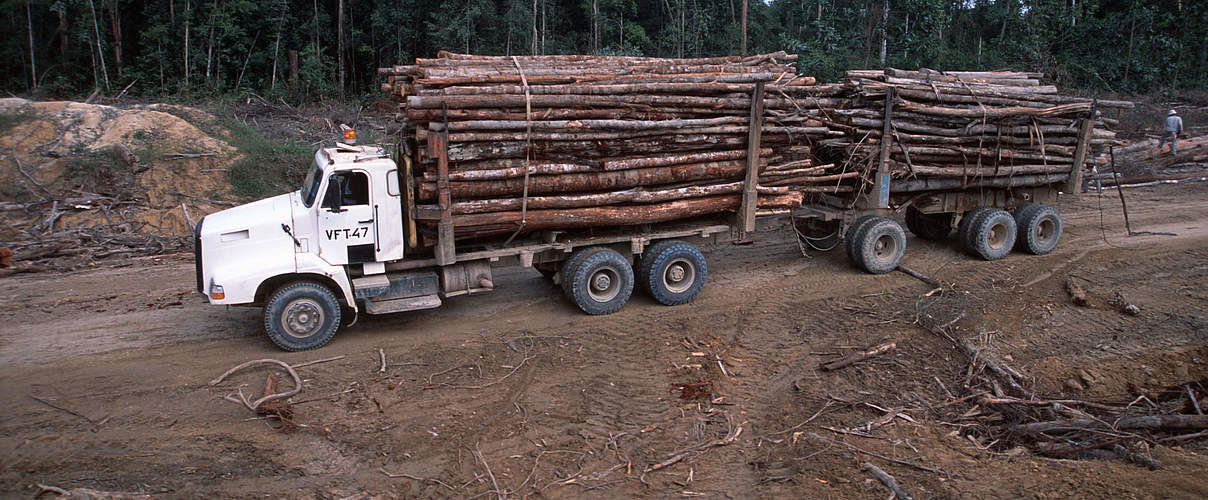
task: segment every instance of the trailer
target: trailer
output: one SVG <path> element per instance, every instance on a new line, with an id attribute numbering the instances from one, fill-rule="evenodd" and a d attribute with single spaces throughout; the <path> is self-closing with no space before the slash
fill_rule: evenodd
<path id="1" fill-rule="evenodd" d="M 1095 105 L 1078 107 L 1058 132 L 1077 126 L 1076 144 L 1060 159 L 1047 153 L 1042 137 L 1039 158 L 1062 160 L 1030 174 L 956 178 L 896 177 L 891 156 L 910 150 L 894 140 L 895 87 L 886 89 L 875 161 L 849 173 L 847 164 L 784 170 L 766 183 L 768 144 L 792 152 L 796 141 L 847 135 L 864 143 L 870 134 L 833 121 L 817 128 L 818 116 L 846 108 L 837 87 L 804 87 L 764 81 L 781 78 L 760 68 L 787 56 L 772 54 L 748 58 L 715 58 L 680 67 L 655 60 L 607 60 L 613 73 L 588 76 L 601 82 L 598 87 L 581 84 L 557 65 L 597 64 L 600 57 L 552 56 L 539 77 L 562 86 L 545 92 L 574 91 L 613 108 L 549 108 L 544 114 L 578 118 L 616 114 L 629 119 L 534 121 L 533 102 L 573 107 L 578 98 L 534 101 L 526 75 L 498 75 L 497 61 L 480 61 L 488 73 L 463 75 L 449 60 L 432 63 L 456 82 L 505 82 L 510 88 L 448 87 L 412 100 L 408 115 L 422 119 L 414 134 L 402 134 L 390 145 L 356 145 L 356 131 L 347 128 L 341 142 L 319 149 L 299 190 L 208 215 L 195 226 L 196 288 L 212 304 L 264 307 L 264 330 L 278 347 L 292 351 L 320 348 L 360 314 L 382 314 L 436 308 L 451 299 L 494 291 L 493 268 L 509 265 L 536 269 L 559 285 L 567 298 L 588 315 L 610 314 L 624 307 L 636 288 L 668 307 L 693 301 L 706 286 L 709 266 L 698 246 L 701 241 L 748 243 L 760 219 L 789 217 L 802 242 L 822 251 L 844 246 L 851 263 L 877 275 L 896 270 L 907 248 L 906 228 L 920 238 L 936 240 L 955 233 L 969 253 L 987 260 L 1001 259 L 1014 249 L 1038 255 L 1053 251 L 1063 231 L 1061 214 L 1051 205 L 1060 192 L 1076 194 L 1094 135 Z M 606 190 L 641 176 L 615 175 L 605 163 L 535 166 L 528 160 L 533 135 L 573 143 L 580 154 L 615 147 L 605 139 L 634 140 L 644 153 L 677 143 L 653 128 L 685 124 L 695 141 L 743 150 L 695 153 L 697 158 L 726 159 L 686 171 L 721 172 L 717 178 L 649 176 L 658 190 L 634 203 L 615 205 L 615 197 L 635 193 Z M 486 199 L 457 200 L 452 169 L 451 136 L 480 141 L 514 138 L 518 134 L 531 142 L 517 148 L 524 180 L 504 179 L 516 169 L 474 158 L 492 168 Z M 587 179 L 584 190 L 543 210 L 529 210 L 532 171 L 552 178 L 564 171 Z M 631 62 L 666 71 L 737 70 L 719 75 L 675 74 L 669 83 L 648 83 L 652 76 L 631 74 Z M 808 94 L 815 116 L 790 115 L 797 102 L 765 94 L 765 83 L 781 95 Z M 485 205 L 521 208 L 505 213 L 507 224 L 482 224 L 505 219 L 455 209 Z M 528 129 L 511 135 L 465 133 L 466 126 Z M 776 120 L 807 120 L 803 126 L 770 125 L 766 101 L 778 104 Z M 628 132 L 568 134 L 557 130 L 620 126 Z M 665 156 L 622 158 L 623 169 L 669 159 Z M 568 203 L 587 199 L 613 203 L 604 209 Z M 1058 106 L 1024 114 L 1070 113 L 1073 108 Z M 494 152 L 506 147 L 476 141 L 477 150 Z M 492 93 L 521 91 L 521 98 L 493 99 Z M 855 183 L 820 188 L 817 179 Z M 680 120 L 680 113 L 702 113 L 710 118 Z M 664 94 L 627 96 L 636 87 Z M 505 199 L 504 183 L 522 196 Z M 391 83 L 391 92 L 410 87 L 412 83 Z M 509 109 L 481 111 L 496 101 Z M 447 104 L 461 102 L 473 109 L 449 109 Z M 821 171 L 820 177 L 800 177 L 802 171 Z M 467 234 L 458 221 L 480 229 Z M 535 134 L 534 124 L 556 131 Z M 481 121 L 483 114 L 508 120 Z M 687 89 L 691 96 L 666 95 Z M 700 97 L 709 91 L 725 97 Z"/>

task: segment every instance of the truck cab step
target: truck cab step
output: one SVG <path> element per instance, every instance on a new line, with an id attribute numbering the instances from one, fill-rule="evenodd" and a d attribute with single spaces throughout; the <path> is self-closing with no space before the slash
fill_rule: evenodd
<path id="1" fill-rule="evenodd" d="M 435 308 L 440 306 L 443 303 L 437 294 L 423 296 L 385 300 L 365 300 L 365 311 L 370 314 L 381 314 L 426 309 Z"/>

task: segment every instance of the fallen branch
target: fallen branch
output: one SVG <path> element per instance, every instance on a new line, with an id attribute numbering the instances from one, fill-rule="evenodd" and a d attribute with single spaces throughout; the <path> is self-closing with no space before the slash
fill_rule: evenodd
<path id="1" fill-rule="evenodd" d="M 742 432 L 742 427 L 733 425 L 732 417 L 728 414 L 726 414 L 728 429 L 727 434 L 724 438 L 705 441 L 676 452 L 666 459 L 645 469 L 644 473 L 655 471 L 668 467 L 682 460 L 693 453 L 719 446 L 727 445 L 733 442 Z"/>
<path id="2" fill-rule="evenodd" d="M 868 359 L 877 356 L 895 348 L 897 343 L 889 342 L 868 349 L 850 354 L 837 359 L 822 363 L 819 367 L 825 371 L 834 371 Z"/>
<path id="3" fill-rule="evenodd" d="M 386 356 L 383 349 L 379 348 L 378 351 L 380 359 L 380 367 L 378 371 L 380 373 L 385 373 L 387 366 Z"/>
<path id="4" fill-rule="evenodd" d="M 75 488 L 68 490 L 61 488 L 37 483 L 36 486 L 41 489 L 35 498 L 48 492 L 58 494 L 60 499 L 81 500 L 150 500 L 154 497 L 148 495 L 135 493 L 102 491 L 85 488 Z"/>
<path id="5" fill-rule="evenodd" d="M 943 284 L 936 280 L 904 266 L 900 265 L 895 269 L 916 278 L 933 287 L 942 289 Z"/>
<path id="6" fill-rule="evenodd" d="M 864 462 L 861 467 L 861 470 L 868 473 L 885 485 L 890 490 L 901 500 L 913 500 L 912 496 L 898 485 L 894 477 L 890 475 L 878 467 L 870 463 Z"/>
<path id="7" fill-rule="evenodd" d="M 244 404 L 252 411 L 256 412 L 261 405 L 269 401 L 290 397 L 299 393 L 302 389 L 302 380 L 294 369 L 288 363 L 273 359 L 259 359 L 244 363 L 230 369 L 215 379 L 209 382 L 209 386 L 214 386 L 220 383 L 228 376 L 235 372 L 248 367 L 263 364 L 275 364 L 280 366 L 286 370 L 291 376 L 294 382 L 294 388 L 286 392 L 267 395 L 250 403 L 244 401 Z"/>
<path id="8" fill-rule="evenodd" d="M 431 482 L 442 486 L 452 491 L 457 491 L 457 489 L 439 480 L 430 478 L 424 478 L 402 473 L 390 473 L 383 468 L 379 468 L 379 471 L 390 478 L 405 478 L 423 482 Z"/>
<path id="9" fill-rule="evenodd" d="M 1081 419 L 1058 420 L 1015 425 L 1010 428 L 1016 433 L 1028 434 L 1097 430 L 1119 430 L 1128 429 L 1151 430 L 1193 430 L 1208 429 L 1208 415 L 1180 415 L 1163 415 L 1128 417 L 1122 418 L 1110 424 L 1101 420 Z"/>
<path id="10" fill-rule="evenodd" d="M 894 458 L 882 455 L 868 451 L 845 442 L 832 439 L 813 433 L 807 435 L 812 439 L 827 444 L 833 444 L 842 446 L 857 453 L 874 457 L 889 462 L 914 468 L 923 471 L 937 473 L 946 475 L 947 473 L 938 468 L 920 464 L 912 461 Z"/>
<path id="11" fill-rule="evenodd" d="M 48 406 L 65 412 L 83 419 L 93 425 L 93 431 L 95 432 L 97 426 L 104 422 L 107 418 L 103 419 L 99 421 L 95 421 L 91 418 L 77 411 L 51 402 L 46 399 L 31 394 L 30 397 Z"/>
<path id="12" fill-rule="evenodd" d="M 323 363 L 339 360 L 345 358 L 345 355 L 338 356 L 305 362 L 291 365 L 294 369 L 313 365 Z"/>
<path id="13" fill-rule="evenodd" d="M 498 483 L 485 458 L 479 448 L 477 442 L 473 451 L 473 453 L 476 459 L 482 463 L 487 475 L 491 481 L 494 491 L 499 499 L 502 500 L 506 499 L 506 492 L 500 489 Z"/>

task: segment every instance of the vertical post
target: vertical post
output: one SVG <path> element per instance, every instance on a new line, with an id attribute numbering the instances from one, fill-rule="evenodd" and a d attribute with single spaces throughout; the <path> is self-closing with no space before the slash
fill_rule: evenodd
<path id="1" fill-rule="evenodd" d="M 764 107 L 763 97 L 764 93 L 764 82 L 757 82 L 753 91 L 748 128 L 748 141 L 746 170 L 743 191 L 742 201 L 738 215 L 738 241 L 747 241 L 747 233 L 754 232 L 755 228 L 755 215 L 758 203 L 758 196 L 757 187 L 760 164 L 761 130 Z"/>
<path id="2" fill-rule="evenodd" d="M 438 224 L 438 239 L 434 254 L 437 264 L 442 266 L 452 264 L 456 262 L 454 231 L 451 213 L 451 197 L 449 179 L 448 156 L 448 131 L 442 126 L 439 130 L 428 135 L 428 156 L 437 158 L 437 204 L 440 211 L 440 218 Z"/>
<path id="3" fill-rule="evenodd" d="M 876 201 L 875 208 L 882 213 L 889 208 L 889 197 L 891 177 L 889 166 L 889 161 L 893 140 L 892 116 L 894 103 L 896 96 L 896 87 L 887 87 L 880 148 L 880 155 L 875 178 L 875 185 Z"/>
<path id="4" fill-rule="evenodd" d="M 1081 121 L 1077 145 L 1074 154 L 1074 159 L 1070 174 L 1063 190 L 1065 194 L 1070 195 L 1077 198 L 1081 191 L 1082 178 L 1087 154 L 1093 134 L 1094 121 L 1093 118 L 1084 118 Z M 1093 117 L 1095 107 L 1093 104 L 1091 113 Z"/>

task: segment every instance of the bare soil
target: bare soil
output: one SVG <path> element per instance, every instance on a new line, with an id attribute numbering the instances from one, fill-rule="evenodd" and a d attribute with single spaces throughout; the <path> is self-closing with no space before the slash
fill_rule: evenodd
<path id="1" fill-rule="evenodd" d="M 318 352 L 282 353 L 263 334 L 259 309 L 209 307 L 194 291 L 190 255 L 170 255 L 81 272 L 14 276 L 0 283 L 0 495 L 31 498 L 41 484 L 143 493 L 165 498 L 230 497 L 340 498 L 361 493 L 391 497 L 610 497 L 649 496 L 886 498 L 889 491 L 859 468 L 866 461 L 884 469 L 917 498 L 1208 498 L 1208 459 L 1203 438 L 1150 448 L 1157 470 L 1114 460 L 1056 460 L 969 437 L 962 414 L 976 405 L 956 400 L 970 364 L 949 341 L 919 326 L 920 318 L 953 323 L 962 337 L 1008 361 L 1044 395 L 1127 404 L 1139 395 L 1208 379 L 1208 184 L 1196 183 L 1127 189 L 1133 229 L 1174 234 L 1126 236 L 1115 192 L 1061 201 L 1067 232 L 1057 252 L 1046 256 L 1011 255 L 1002 261 L 980 262 L 959 251 L 955 243 L 911 239 L 904 265 L 953 286 L 938 301 L 930 286 L 903 273 L 869 276 L 850 266 L 840 250 L 803 257 L 787 229 L 771 227 L 750 246 L 708 246 L 709 285 L 693 304 L 664 308 L 640 293 L 616 315 L 584 316 L 534 270 L 501 269 L 495 294 L 452 299 L 436 310 L 362 319 Z M 214 387 L 207 382 L 242 361 L 271 357 L 293 364 L 338 356 L 342 359 L 299 368 L 305 388 L 293 399 L 295 428 L 284 431 L 224 397 L 237 389 L 259 397 L 268 368 L 250 369 Z M 817 369 L 820 362 L 888 341 L 898 346 L 885 354 L 831 373 Z M 1090 307 L 1074 307 L 1063 288 L 1072 275 L 1091 293 Z M 877 407 L 905 414 L 863 435 L 839 433 L 885 416 Z M 1109 303 L 1118 290 L 1142 313 L 1125 315 Z M 712 440 L 668 467 L 649 470 L 686 449 Z M 922 465 L 903 465 L 871 454 Z"/>

